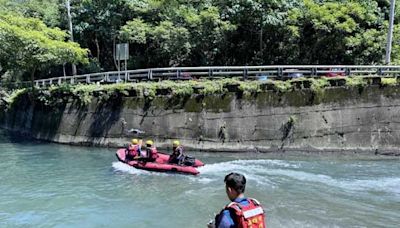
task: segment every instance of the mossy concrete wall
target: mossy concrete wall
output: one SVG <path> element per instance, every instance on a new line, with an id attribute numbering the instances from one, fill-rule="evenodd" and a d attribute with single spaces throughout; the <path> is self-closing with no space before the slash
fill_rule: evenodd
<path id="1" fill-rule="evenodd" d="M 96 99 L 86 106 L 71 98 L 68 102 L 52 107 L 30 102 L 28 97 L 19 100 L 11 109 L 0 114 L 2 128 L 28 134 L 36 138 L 63 143 L 83 145 L 96 145 L 117 147 L 125 145 L 131 138 L 136 137 L 145 139 L 152 138 L 160 148 L 170 147 L 171 140 L 178 139 L 188 148 L 196 150 L 225 151 L 256 151 L 260 152 L 295 151 L 313 152 L 318 151 L 350 151 L 366 153 L 399 154 L 400 142 L 400 86 L 369 86 L 367 87 L 334 87 L 317 92 L 306 89 L 295 90 L 285 93 L 269 91 L 250 96 L 234 93 L 205 96 L 195 95 L 183 98 L 160 96 L 150 100 L 145 98 L 120 96 L 106 102 Z M 132 133 L 129 129 L 135 129 Z"/>

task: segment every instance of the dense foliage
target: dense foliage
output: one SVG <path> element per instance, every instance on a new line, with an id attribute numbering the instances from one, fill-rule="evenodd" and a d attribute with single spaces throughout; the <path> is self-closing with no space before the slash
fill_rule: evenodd
<path id="1" fill-rule="evenodd" d="M 85 49 L 80 48 L 77 43 L 70 42 L 66 42 L 66 33 L 57 28 L 49 28 L 40 20 L 33 18 L 23 18 L 17 15 L 8 14 L 0 15 L 0 41 L 0 64 L 3 69 L 16 71 L 19 70 L 30 72 L 32 81 L 36 70 L 44 69 L 50 66 L 67 62 L 75 63 L 80 62 L 84 63 L 87 61 L 86 57 L 87 53 Z"/>
<path id="2" fill-rule="evenodd" d="M 199 0 L 195 1 L 181 0 L 71 0 L 72 12 L 72 21 L 75 41 L 89 50 L 90 64 L 78 66 L 79 73 L 116 70 L 117 65 L 114 56 L 116 43 L 128 42 L 130 46 L 130 58 L 128 62 L 128 69 L 175 66 L 301 64 L 378 64 L 383 63 L 390 5 L 389 0 Z M 46 25 L 46 29 L 35 31 L 32 36 L 48 35 L 47 29 L 53 29 L 59 33 L 63 30 L 68 30 L 68 23 L 66 13 L 65 0 L 0 0 L 0 12 L 10 12 L 0 18 L 0 23 L 7 23 L 11 26 L 19 26 L 18 21 L 41 21 Z M 4 24 L 0 29 L 0 69 L 3 73 L 12 66 L 16 69 L 31 72 L 33 66 L 40 65 L 41 77 L 62 73 L 62 61 L 79 62 L 83 60 L 78 46 L 66 42 L 74 55 L 65 59 L 65 55 L 55 61 L 51 48 L 41 52 L 43 57 L 34 59 L 32 54 L 21 52 L 18 62 L 9 56 L 11 47 L 18 49 L 16 41 L 21 42 L 27 38 L 23 36 L 32 33 L 20 34 L 16 33 L 12 40 L 4 35 Z M 399 15 L 397 13 L 392 58 L 394 64 L 400 63 L 400 44 L 396 41 L 400 38 Z M 8 16 L 11 12 L 25 18 L 13 20 Z M 57 41 L 66 40 L 65 35 L 55 35 Z M 19 61 L 31 62 L 29 66 Z M 49 40 L 40 39 L 45 45 Z"/>

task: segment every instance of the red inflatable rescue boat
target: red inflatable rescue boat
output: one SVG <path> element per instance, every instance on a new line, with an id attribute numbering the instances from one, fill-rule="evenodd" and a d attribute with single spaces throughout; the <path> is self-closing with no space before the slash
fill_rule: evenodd
<path id="1" fill-rule="evenodd" d="M 170 155 L 161 153 L 158 153 L 157 159 L 153 162 L 149 162 L 138 160 L 127 160 L 126 157 L 127 150 L 124 148 L 118 150 L 116 154 L 118 160 L 124 163 L 136 168 L 141 169 L 152 171 L 165 172 L 172 172 L 189 174 L 196 175 L 200 173 L 196 168 L 204 165 L 204 163 L 197 159 L 194 160 L 194 164 L 191 166 L 172 164 L 168 162 Z"/>

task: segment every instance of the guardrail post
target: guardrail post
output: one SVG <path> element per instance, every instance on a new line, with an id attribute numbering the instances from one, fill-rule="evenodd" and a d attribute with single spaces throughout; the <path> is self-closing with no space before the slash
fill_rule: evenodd
<path id="1" fill-rule="evenodd" d="M 277 71 L 277 77 L 280 79 L 284 78 L 283 77 L 283 69 L 282 68 L 278 68 Z"/>
<path id="2" fill-rule="evenodd" d="M 243 71 L 243 79 L 246 80 L 248 76 L 248 70 L 246 67 Z"/>
<path id="3" fill-rule="evenodd" d="M 180 78 L 181 74 L 181 71 L 179 70 L 177 70 L 176 73 L 177 78 Z"/>
<path id="4" fill-rule="evenodd" d="M 384 75 L 383 74 L 383 69 L 382 68 L 378 68 L 377 70 L 377 74 L 380 76 Z"/>
<path id="5" fill-rule="evenodd" d="M 58 78 L 58 84 L 61 85 L 61 78 Z"/>
<path id="6" fill-rule="evenodd" d="M 213 71 L 210 67 L 208 74 L 209 77 L 212 77 L 213 75 Z"/>
<path id="7" fill-rule="evenodd" d="M 151 80 L 153 79 L 153 74 L 151 68 L 148 72 L 148 79 Z"/>
<path id="8" fill-rule="evenodd" d="M 350 68 L 346 68 L 345 70 L 345 74 L 346 76 L 350 76 L 351 75 L 351 71 Z"/>
<path id="9" fill-rule="evenodd" d="M 90 79 L 90 74 L 86 76 L 86 83 L 90 84 L 91 80 Z"/>
<path id="10" fill-rule="evenodd" d="M 124 80 L 125 83 L 128 82 L 128 73 L 129 72 L 125 71 L 125 75 Z"/>
<path id="11" fill-rule="evenodd" d="M 317 77 L 317 68 L 312 68 L 311 71 L 311 76 L 315 77 L 316 75 Z"/>
<path id="12" fill-rule="evenodd" d="M 74 84 L 74 77 L 71 77 L 70 83 L 73 84 Z"/>

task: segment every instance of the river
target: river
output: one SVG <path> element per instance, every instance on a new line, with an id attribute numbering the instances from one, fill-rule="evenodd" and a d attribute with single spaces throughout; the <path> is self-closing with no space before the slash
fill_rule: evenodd
<path id="1" fill-rule="evenodd" d="M 0 227 L 206 227 L 206 223 L 228 202 L 225 192 L 223 180 L 225 175 L 233 171 L 244 174 L 248 179 L 246 195 L 254 197 L 261 201 L 267 213 L 268 227 L 398 227 L 400 223 L 400 160 L 396 158 L 374 157 L 328 156 L 268 155 L 193 153 L 196 157 L 208 164 L 198 170 L 202 173 L 198 176 L 158 173 L 135 169 L 116 161 L 115 149 L 79 147 L 61 145 L 24 139 L 0 132 Z"/>

